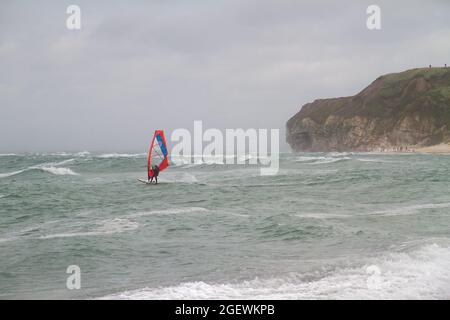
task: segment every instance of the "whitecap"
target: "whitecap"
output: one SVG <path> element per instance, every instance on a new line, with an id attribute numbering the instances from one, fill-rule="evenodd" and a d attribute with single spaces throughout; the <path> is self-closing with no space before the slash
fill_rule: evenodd
<path id="1" fill-rule="evenodd" d="M 263 279 L 256 278 L 252 280 L 230 283 L 186 282 L 171 286 L 161 287 L 149 287 L 117 293 L 105 296 L 99 299 L 235 299 L 239 300 L 252 299 L 377 299 L 448 299 L 450 295 L 450 248 L 433 244 L 424 246 L 412 252 L 397 252 L 370 259 L 364 264 L 357 266 L 342 268 L 336 268 L 333 272 L 324 274 L 319 278 L 314 278 L 307 282 L 305 275 L 293 274 L 282 277 Z"/>
<path id="2" fill-rule="evenodd" d="M 177 208 L 165 209 L 148 211 L 140 212 L 133 214 L 127 215 L 127 217 L 138 217 L 150 215 L 164 215 L 181 214 L 199 212 L 206 212 L 209 210 L 208 209 L 201 207 L 186 207 L 184 208 Z"/>
<path id="3" fill-rule="evenodd" d="M 185 161 L 173 162 L 174 166 L 179 167 L 181 167 L 185 169 L 198 167 L 209 166 L 219 165 L 223 165 L 226 163 L 218 159 L 214 160 L 203 161 L 198 159 L 194 161 L 196 162 Z"/>
<path id="4" fill-rule="evenodd" d="M 338 162 L 343 161 L 349 160 L 353 159 L 349 157 L 336 158 L 332 158 L 324 157 L 324 158 L 310 164 L 325 164 Z"/>
<path id="5" fill-rule="evenodd" d="M 344 157 L 349 155 L 353 155 L 355 153 L 351 152 L 329 152 L 331 153 L 326 153 L 329 155 L 333 157 L 344 156 Z"/>
<path id="6" fill-rule="evenodd" d="M 136 222 L 127 219 L 121 218 L 116 218 L 111 220 L 105 220 L 96 228 L 94 230 L 82 232 L 62 233 L 46 235 L 40 237 L 40 239 L 46 239 L 59 238 L 72 237 L 95 236 L 104 235 L 108 235 L 130 231 L 137 229 L 140 225 Z"/>
<path id="7" fill-rule="evenodd" d="M 320 159 L 324 159 L 324 157 L 315 157 L 303 156 L 299 156 L 301 157 L 297 157 L 293 159 L 293 161 L 298 162 L 307 162 L 316 161 Z"/>
<path id="8" fill-rule="evenodd" d="M 0 238 L 0 244 L 12 241 L 14 241 L 18 238 L 14 237 L 7 237 L 5 238 Z"/>
<path id="9" fill-rule="evenodd" d="M 348 160 L 349 160 L 353 159 L 349 157 L 337 157 L 313 156 L 300 156 L 293 160 L 296 162 L 301 162 L 309 164 L 324 164 L 331 163 Z"/>
<path id="10" fill-rule="evenodd" d="M 147 155 L 144 153 L 129 154 L 127 153 L 109 153 L 105 154 L 102 154 L 95 157 L 102 158 L 125 158 L 142 157 Z"/>
<path id="11" fill-rule="evenodd" d="M 56 152 L 54 153 L 40 153 L 39 155 L 39 153 L 36 155 L 47 156 L 69 156 L 72 154 L 65 152 Z"/>
<path id="12" fill-rule="evenodd" d="M 321 219 L 327 219 L 346 218 L 351 217 L 351 215 L 343 214 L 322 213 L 321 213 L 304 213 L 295 215 L 297 217 L 302 218 Z"/>
<path id="13" fill-rule="evenodd" d="M 83 151 L 73 154 L 74 156 L 81 157 L 85 157 L 90 155 L 91 153 L 88 151 Z"/>
<path id="14" fill-rule="evenodd" d="M 41 164 L 39 165 L 28 167 L 28 168 L 12 172 L 6 173 L 0 173 L 0 178 L 3 178 L 12 176 L 31 170 L 40 170 L 51 173 L 57 175 L 77 175 L 79 174 L 75 172 L 69 168 L 59 167 L 55 167 L 61 165 L 66 164 L 73 161 L 75 159 L 68 159 L 63 161 L 55 163 L 54 162 Z"/>
<path id="15" fill-rule="evenodd" d="M 405 215 L 418 214 L 421 210 L 431 209 L 448 208 L 450 208 L 450 203 L 429 203 L 427 204 L 420 204 L 401 207 L 397 208 L 393 208 L 384 210 L 376 211 L 368 213 L 368 215 L 392 216 Z"/>
<path id="16" fill-rule="evenodd" d="M 3 178 L 13 176 L 21 173 L 27 170 L 28 169 L 22 169 L 24 170 L 13 171 L 15 172 L 4 173 L 0 173 L 0 178 Z"/>
<path id="17" fill-rule="evenodd" d="M 51 173 L 55 175 L 80 175 L 69 168 L 61 167 L 54 167 L 50 166 L 52 167 L 43 167 L 39 168 L 40 170 Z"/>
<path id="18" fill-rule="evenodd" d="M 78 175 L 78 173 L 74 172 L 72 169 L 58 166 L 73 162 L 76 159 L 67 159 L 59 162 L 53 162 L 45 163 L 29 167 L 27 170 L 33 169 L 42 170 L 42 171 L 51 173 L 57 175 Z"/>

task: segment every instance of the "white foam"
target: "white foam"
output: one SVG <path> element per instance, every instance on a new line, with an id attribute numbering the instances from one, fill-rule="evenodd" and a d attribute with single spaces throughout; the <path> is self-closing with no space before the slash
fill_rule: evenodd
<path id="1" fill-rule="evenodd" d="M 83 151 L 74 153 L 62 151 L 58 152 L 50 153 L 35 153 L 35 155 L 40 156 L 58 156 L 65 157 L 70 156 L 81 157 L 85 157 L 90 155 L 90 152 L 86 151 Z"/>
<path id="2" fill-rule="evenodd" d="M 344 156 L 344 157 L 349 155 L 353 155 L 355 153 L 351 152 L 329 152 L 331 153 L 326 153 L 329 155 L 333 157 Z"/>
<path id="3" fill-rule="evenodd" d="M 17 155 L 13 153 L 6 153 L 4 154 L 0 154 L 0 157 L 15 156 Z"/>
<path id="4" fill-rule="evenodd" d="M 8 173 L 0 173 L 0 178 L 3 178 L 13 176 L 21 173 L 27 170 L 28 169 L 23 169 L 25 170 L 20 170 Z"/>
<path id="5" fill-rule="evenodd" d="M 77 175 L 79 174 L 75 172 L 69 168 L 59 167 L 55 167 L 65 164 L 69 163 L 75 160 L 76 159 L 68 159 L 58 162 L 52 162 L 28 167 L 28 168 L 8 173 L 0 173 L 0 178 L 3 178 L 12 176 L 31 170 L 40 170 L 51 173 L 57 175 Z"/>
<path id="6" fill-rule="evenodd" d="M 64 233 L 53 234 L 41 236 L 40 239 L 47 239 L 58 238 L 73 237 L 94 236 L 105 235 L 109 235 L 123 232 L 127 231 L 131 231 L 139 227 L 139 223 L 131 221 L 127 219 L 121 218 L 115 218 L 115 219 L 103 221 L 98 227 L 91 231 L 82 232 Z"/>
<path id="7" fill-rule="evenodd" d="M 242 155 L 238 157 L 237 155 L 214 155 L 210 156 L 204 155 L 193 155 L 195 156 L 187 155 L 188 156 L 172 155 L 170 158 L 171 165 L 175 167 L 181 166 L 184 168 L 190 168 L 200 166 L 223 165 L 227 165 L 227 159 L 234 159 L 234 161 L 231 161 L 231 164 L 235 164 L 238 162 L 244 163 L 248 161 L 253 160 L 261 162 L 265 162 L 270 161 L 270 158 L 256 155 L 246 154 L 248 155 Z"/>
<path id="8" fill-rule="evenodd" d="M 349 157 L 338 157 L 314 156 L 300 156 L 293 160 L 296 162 L 303 162 L 309 164 L 324 164 L 331 163 L 348 160 L 349 160 L 353 159 Z"/>
<path id="9" fill-rule="evenodd" d="M 36 237 L 32 235 L 29 234 L 31 233 L 38 232 L 45 227 L 49 225 L 57 223 L 61 223 L 61 221 L 59 220 L 49 220 L 42 223 L 35 224 L 22 229 L 13 231 L 8 234 L 4 238 L 0 238 L 0 243 L 2 243 L 19 240 L 28 239 L 36 239 Z"/>
<path id="10" fill-rule="evenodd" d="M 212 160 L 205 161 L 199 160 L 198 159 L 193 162 L 183 159 L 181 160 L 177 160 L 177 162 L 174 162 L 173 165 L 175 167 L 181 167 L 185 169 L 197 167 L 206 166 L 220 165 L 224 165 L 225 163 L 223 162 Z"/>
<path id="11" fill-rule="evenodd" d="M 68 156 L 72 155 L 72 154 L 65 152 L 57 152 L 53 153 L 39 153 L 36 155 L 45 156 Z"/>
<path id="12" fill-rule="evenodd" d="M 138 223 L 124 218 L 116 218 L 112 220 L 106 220 L 94 231 L 101 234 L 108 234 L 119 233 L 121 232 L 135 230 L 139 225 Z"/>
<path id="13" fill-rule="evenodd" d="M 69 168 L 61 167 L 56 167 L 58 166 L 66 164 L 74 161 L 76 159 L 68 159 L 58 162 L 54 162 L 46 163 L 30 167 L 27 169 L 36 169 L 51 173 L 57 175 L 77 175 L 79 174 L 75 172 Z"/>
<path id="14" fill-rule="evenodd" d="M 88 151 L 83 151 L 73 154 L 74 155 L 80 157 L 85 157 L 90 155 L 91 153 Z"/>
<path id="15" fill-rule="evenodd" d="M 351 160 L 351 158 L 349 157 L 336 158 L 332 158 L 324 157 L 324 158 L 310 164 L 325 164 L 338 162 L 340 161 Z"/>
<path id="16" fill-rule="evenodd" d="M 321 213 L 302 213 L 294 216 L 301 218 L 321 219 L 327 219 L 346 218 L 351 217 L 351 215 L 341 214 Z"/>
<path id="17" fill-rule="evenodd" d="M 0 238 L 0 244 L 16 240 L 16 237 L 7 237 L 5 238 Z"/>
<path id="18" fill-rule="evenodd" d="M 96 156 L 99 158 L 125 158 L 138 157 L 142 157 L 147 155 L 144 153 L 129 154 L 127 153 L 109 153 L 107 154 L 103 154 Z"/>
<path id="19" fill-rule="evenodd" d="M 297 157 L 293 160 L 296 162 L 308 162 L 315 161 L 319 159 L 323 158 L 325 157 L 315 157 L 303 156 L 299 156 L 301 157 Z"/>
<path id="20" fill-rule="evenodd" d="M 372 215 L 389 216 L 406 215 L 417 214 L 422 210 L 431 209 L 448 208 L 450 207 L 450 203 L 431 203 L 427 204 L 420 204 L 401 207 L 371 212 L 367 214 Z"/>
<path id="21" fill-rule="evenodd" d="M 284 277 L 265 279 L 256 279 L 235 283 L 222 283 L 188 282 L 177 285 L 165 287 L 146 288 L 109 295 L 101 299 L 247 299 L 450 299 L 450 248 L 434 244 L 425 246 L 413 252 L 393 253 L 373 259 L 369 263 L 355 267 L 339 269 L 316 280 L 307 281 L 304 276 L 294 274 Z"/>
<path id="22" fill-rule="evenodd" d="M 181 214 L 197 212 L 205 212 L 209 211 L 205 208 L 199 207 L 188 207 L 184 208 L 178 208 L 166 209 L 149 211 L 139 212 L 134 214 L 128 215 L 126 216 L 129 217 L 138 217 L 150 215 L 164 215 Z"/>
<path id="23" fill-rule="evenodd" d="M 40 169 L 46 172 L 48 172 L 57 175 L 77 175 L 79 174 L 73 171 L 69 168 L 59 167 L 54 167 L 50 166 L 52 167 L 41 167 Z"/>

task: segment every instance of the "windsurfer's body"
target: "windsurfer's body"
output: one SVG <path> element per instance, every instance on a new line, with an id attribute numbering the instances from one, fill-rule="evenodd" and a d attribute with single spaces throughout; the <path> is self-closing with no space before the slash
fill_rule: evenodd
<path id="1" fill-rule="evenodd" d="M 153 175 L 150 177 L 148 177 L 149 182 L 152 182 L 154 177 L 155 180 L 155 184 L 157 184 L 158 183 L 157 178 L 159 174 L 159 172 L 160 170 L 158 165 L 156 165 L 152 167 L 152 169 Z"/>

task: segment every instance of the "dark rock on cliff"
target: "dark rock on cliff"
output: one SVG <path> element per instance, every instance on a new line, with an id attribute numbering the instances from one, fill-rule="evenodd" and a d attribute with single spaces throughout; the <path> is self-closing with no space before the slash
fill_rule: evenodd
<path id="1" fill-rule="evenodd" d="M 450 68 L 427 68 L 425 69 L 414 69 L 403 72 L 381 76 L 356 96 L 328 99 L 321 99 L 304 105 L 298 113 L 287 122 L 286 140 L 294 151 L 365 151 L 398 150 L 435 145 L 450 141 Z"/>

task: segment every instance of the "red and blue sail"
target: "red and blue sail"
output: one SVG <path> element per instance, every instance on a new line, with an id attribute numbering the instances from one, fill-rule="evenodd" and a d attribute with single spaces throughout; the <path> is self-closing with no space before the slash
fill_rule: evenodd
<path id="1" fill-rule="evenodd" d="M 149 178 L 153 177 L 154 173 L 152 168 L 157 164 L 160 172 L 167 168 L 169 166 L 167 146 L 163 130 L 156 130 L 153 136 L 150 147 L 148 155 L 148 176 Z"/>

